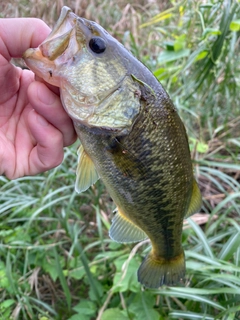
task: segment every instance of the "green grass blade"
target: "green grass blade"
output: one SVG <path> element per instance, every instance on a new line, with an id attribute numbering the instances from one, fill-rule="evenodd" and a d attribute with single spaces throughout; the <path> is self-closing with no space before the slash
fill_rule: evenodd
<path id="1" fill-rule="evenodd" d="M 95 281 L 92 274 L 90 270 L 88 261 L 83 249 L 79 241 L 79 232 L 82 232 L 74 228 L 70 228 L 72 227 L 68 226 L 69 233 L 72 239 L 73 245 L 74 250 L 75 250 L 79 253 L 79 257 L 85 270 L 90 286 L 95 296 L 95 299 L 100 306 L 101 304 L 101 300 L 99 291 L 95 283 Z"/>
<path id="2" fill-rule="evenodd" d="M 153 291 L 157 294 L 166 296 L 171 297 L 178 297 L 183 299 L 187 299 L 187 300 L 200 302 L 213 307 L 217 309 L 218 310 L 226 310 L 223 306 L 216 302 L 212 301 L 211 296 L 212 294 L 229 293 L 229 292 L 238 294 L 240 292 L 237 290 L 234 291 L 234 289 L 224 288 L 224 292 L 220 289 L 213 290 L 207 289 L 205 290 L 201 289 L 185 288 L 177 288 L 173 287 L 175 288 L 169 288 L 169 290 L 165 289 L 162 289 L 158 291 Z M 203 294 L 208 295 L 209 295 L 209 298 L 203 296 Z"/>
<path id="3" fill-rule="evenodd" d="M 189 223 L 195 232 L 202 244 L 205 252 L 207 256 L 208 256 L 213 259 L 214 257 L 213 251 L 212 250 L 208 243 L 207 239 L 201 228 L 190 218 L 187 219 Z"/>
<path id="4" fill-rule="evenodd" d="M 236 252 L 239 247 L 240 241 L 240 232 L 237 233 L 232 235 L 228 240 L 223 246 L 218 256 L 219 259 L 227 261 L 231 258 L 232 258 L 233 254 Z"/>
<path id="5" fill-rule="evenodd" d="M 173 319 L 182 319 L 199 320 L 214 320 L 214 317 L 203 314 L 199 314 L 191 312 L 183 311 L 174 311 L 169 314 Z"/>
<path id="6" fill-rule="evenodd" d="M 213 215 L 219 213 L 217 212 L 221 211 L 221 209 L 227 205 L 227 203 L 239 198 L 240 196 L 240 192 L 236 192 L 238 193 L 234 193 L 229 195 L 214 208 L 211 214 L 213 217 Z"/>
<path id="7" fill-rule="evenodd" d="M 68 310 L 72 309 L 71 308 L 71 294 L 65 277 L 63 273 L 63 271 L 60 262 L 59 256 L 57 252 L 56 248 L 53 249 L 55 259 L 56 267 L 58 276 L 64 292 L 66 298 Z"/>

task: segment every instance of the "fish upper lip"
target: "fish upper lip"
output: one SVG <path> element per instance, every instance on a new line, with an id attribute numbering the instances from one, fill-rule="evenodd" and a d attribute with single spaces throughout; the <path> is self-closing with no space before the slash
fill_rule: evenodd
<path id="1" fill-rule="evenodd" d="M 76 27 L 77 23 L 80 22 L 81 24 L 80 28 L 83 35 L 84 34 L 90 31 L 86 23 L 85 19 L 77 16 L 69 7 L 65 6 L 64 6 L 61 11 L 61 12 L 60 16 L 51 32 L 48 36 L 43 43 L 52 39 L 55 38 L 56 34 L 60 32 L 60 34 L 61 35 L 67 32 Z M 65 31 L 61 32 L 61 30 L 62 29 Z"/>
<path id="2" fill-rule="evenodd" d="M 59 29 L 66 18 L 69 12 L 73 12 L 72 11 L 69 7 L 65 6 L 63 6 L 61 10 L 60 16 L 59 19 L 58 19 L 56 24 L 55 24 L 53 29 L 52 32 L 53 33 Z"/>
<path id="3" fill-rule="evenodd" d="M 69 7 L 65 6 L 61 9 L 61 11 L 60 16 L 53 28 L 51 32 L 48 36 L 43 43 L 46 41 L 48 41 L 55 37 L 55 35 L 61 28 L 64 24 L 65 23 L 66 25 L 66 19 L 69 13 L 71 13 L 75 16 L 75 20 L 77 16 L 75 15 Z M 66 33 L 69 30 L 65 30 Z M 72 18 L 71 20 L 73 20 Z"/>
<path id="4" fill-rule="evenodd" d="M 54 60 L 61 55 L 61 49 L 63 53 L 68 47 L 66 40 L 69 39 L 69 42 L 73 34 L 76 39 L 76 43 L 78 44 L 78 50 L 82 50 L 84 43 L 85 39 L 89 37 L 91 32 L 84 19 L 79 17 L 68 7 L 64 6 L 61 11 L 60 16 L 56 24 L 51 32 L 45 40 L 40 44 L 39 48 L 42 53 L 43 57 L 47 57 L 50 60 Z M 81 34 L 82 39 L 78 40 Z M 65 50 L 64 45 L 66 45 Z"/>

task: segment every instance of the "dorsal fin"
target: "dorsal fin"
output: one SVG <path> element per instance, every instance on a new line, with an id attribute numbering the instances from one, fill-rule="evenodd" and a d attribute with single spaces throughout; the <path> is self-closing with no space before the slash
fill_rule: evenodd
<path id="1" fill-rule="evenodd" d="M 82 145 L 81 145 L 78 150 L 78 167 L 77 165 L 75 188 L 76 192 L 80 193 L 86 190 L 98 180 L 99 178 L 98 174 L 95 168 L 94 164 L 91 159 L 85 151 Z"/>
<path id="2" fill-rule="evenodd" d="M 193 188 L 191 200 L 186 214 L 185 217 L 186 218 L 190 216 L 200 210 L 202 203 L 202 198 L 201 193 L 199 189 L 198 185 L 195 179 L 193 181 Z"/>
<path id="3" fill-rule="evenodd" d="M 149 238 L 148 237 L 143 230 L 138 227 L 122 214 L 118 209 L 112 221 L 112 224 L 109 233 L 110 238 L 117 242 L 122 243 L 136 242 L 141 241 L 147 238 Z"/>

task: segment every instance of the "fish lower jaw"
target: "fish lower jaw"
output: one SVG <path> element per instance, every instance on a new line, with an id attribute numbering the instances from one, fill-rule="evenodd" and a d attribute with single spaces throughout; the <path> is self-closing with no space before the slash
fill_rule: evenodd
<path id="1" fill-rule="evenodd" d="M 29 49 L 24 53 L 23 58 L 26 64 L 35 74 L 41 78 L 43 78 L 46 82 L 59 87 L 60 85 L 60 81 L 58 77 L 56 77 L 55 72 L 55 67 L 54 63 L 51 63 L 47 58 L 43 57 L 43 56 L 40 50 L 36 49 Z"/>

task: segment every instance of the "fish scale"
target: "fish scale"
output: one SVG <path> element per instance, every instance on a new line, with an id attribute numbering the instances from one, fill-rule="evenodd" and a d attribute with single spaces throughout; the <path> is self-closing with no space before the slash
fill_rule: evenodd
<path id="1" fill-rule="evenodd" d="M 117 207 L 109 233 L 113 240 L 123 243 L 140 241 L 149 238 L 153 247 L 143 261 L 137 273 L 139 282 L 150 288 L 179 283 L 185 276 L 185 259 L 181 242 L 183 219 L 199 210 L 201 206 L 201 194 L 194 178 L 186 130 L 169 96 L 151 72 L 115 39 L 96 23 L 77 17 L 68 7 L 63 7 L 60 17 L 52 32 L 39 48 L 27 50 L 24 55 L 25 62 L 36 74 L 51 83 L 60 87 L 61 97 L 64 108 L 72 119 L 81 144 L 78 153 L 79 158 L 75 188 L 77 192 L 83 192 L 101 178 Z"/>

